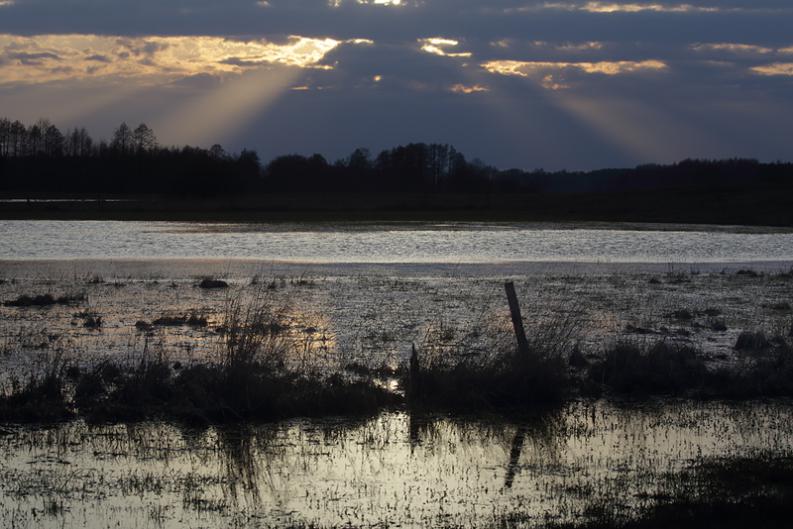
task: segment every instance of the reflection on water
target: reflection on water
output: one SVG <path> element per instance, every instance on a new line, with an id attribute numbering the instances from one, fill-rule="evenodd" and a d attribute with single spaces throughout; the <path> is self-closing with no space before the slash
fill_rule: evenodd
<path id="1" fill-rule="evenodd" d="M 482 527 L 518 515 L 530 526 L 542 527 L 552 512 L 554 521 L 579 521 L 590 506 L 615 497 L 626 515 L 648 505 L 666 473 L 678 471 L 699 457 L 748 455 L 758 450 L 786 454 L 793 448 L 793 406 L 785 401 L 745 405 L 676 402 L 643 407 L 579 401 L 557 411 L 529 419 L 414 417 L 394 412 L 363 421 L 294 421 L 256 427 L 196 430 L 154 423 L 132 426 L 90 426 L 74 424 L 42 429 L 5 428 L 0 437 L 0 500 L 3 504 L 0 525 L 20 527 L 104 527 L 107 520 L 122 517 L 135 527 L 257 526 L 287 523 L 350 524 L 364 527 L 398 525 L 405 527 L 448 526 Z"/>
<path id="2" fill-rule="evenodd" d="M 247 225 L 156 222 L 72 221 L 0 221 L 0 259 L 97 258 L 250 258 L 277 261 L 325 263 L 483 263 L 533 261 L 668 263 L 793 260 L 793 234 L 776 231 L 736 231 L 681 227 L 675 231 L 621 227 L 596 229 L 578 226 L 523 224 L 420 224 Z"/>

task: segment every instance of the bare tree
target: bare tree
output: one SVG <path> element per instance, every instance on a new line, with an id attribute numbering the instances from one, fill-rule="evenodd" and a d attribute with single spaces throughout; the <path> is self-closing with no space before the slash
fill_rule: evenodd
<path id="1" fill-rule="evenodd" d="M 11 122 L 6 118 L 2 118 L 0 121 L 0 157 L 5 157 L 9 156 L 10 149 L 11 129 Z"/>
<path id="2" fill-rule="evenodd" d="M 112 149 L 118 152 L 125 153 L 132 151 L 134 144 L 133 132 L 125 122 L 122 122 L 120 126 L 114 131 L 113 138 L 110 145 Z"/>
<path id="3" fill-rule="evenodd" d="M 210 155 L 213 159 L 221 159 L 226 158 L 227 154 L 224 149 L 220 144 L 215 144 L 211 146 L 209 151 Z"/>
<path id="4" fill-rule="evenodd" d="M 27 130 L 24 124 L 18 120 L 11 123 L 9 134 L 10 135 L 9 142 L 9 156 L 19 156 L 23 155 L 27 141 Z"/>
<path id="5" fill-rule="evenodd" d="M 48 156 L 61 156 L 64 151 L 65 139 L 63 135 L 57 127 L 53 125 L 49 125 L 43 132 L 43 151 Z"/>
<path id="6" fill-rule="evenodd" d="M 153 130 L 144 123 L 142 123 L 133 131 L 133 140 L 135 149 L 139 152 L 151 151 L 157 147 L 157 140 Z"/>

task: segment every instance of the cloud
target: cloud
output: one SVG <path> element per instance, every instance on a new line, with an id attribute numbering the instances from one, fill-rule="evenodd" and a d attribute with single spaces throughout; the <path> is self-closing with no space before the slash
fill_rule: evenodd
<path id="1" fill-rule="evenodd" d="M 450 48 L 455 48 L 460 44 L 457 40 L 440 37 L 432 37 L 420 39 L 418 41 L 421 46 L 421 50 L 427 53 L 446 57 L 461 58 L 468 58 L 472 56 L 471 52 L 467 52 L 449 51 Z"/>
<path id="2" fill-rule="evenodd" d="M 768 12 L 789 12 L 792 8 L 783 6 L 775 7 L 768 7 L 760 5 L 726 5 L 722 2 L 705 5 L 686 3 L 645 2 L 612 2 L 596 1 L 574 2 L 555 2 L 551 1 L 536 4 L 507 9 L 507 12 L 533 12 L 547 10 L 555 10 L 572 12 L 576 11 L 599 14 L 639 14 L 643 13 L 676 14 L 708 14 Z"/>
<path id="3" fill-rule="evenodd" d="M 348 3 L 343 0 L 329 0 L 328 3 L 331 7 L 337 8 L 346 3 L 364 5 L 368 5 L 392 7 L 403 7 L 409 5 L 414 5 L 417 3 L 406 0 L 350 0 Z"/>
<path id="4" fill-rule="evenodd" d="M 701 43 L 692 45 L 692 49 L 697 52 L 727 52 L 735 54 L 760 54 L 758 55 L 773 53 L 775 50 L 769 47 L 742 43 Z"/>
<path id="5" fill-rule="evenodd" d="M 201 74 L 236 74 L 265 65 L 279 65 L 298 68 L 332 68 L 320 63 L 326 54 L 343 43 L 331 38 L 314 38 L 291 36 L 282 42 L 274 42 L 263 39 L 239 39 L 199 36 L 164 37 L 154 36 L 136 38 L 98 35 L 54 35 L 18 36 L 5 34 L 0 36 L 0 58 L 4 59 L 0 71 L 0 84 L 17 83 L 41 83 L 77 78 L 106 77 L 141 78 L 164 80 Z M 63 63 L 68 63 L 69 68 L 63 68 Z"/>
<path id="6" fill-rule="evenodd" d="M 477 84 L 471 85 L 466 85 L 459 83 L 452 85 L 449 89 L 451 92 L 459 94 L 470 94 L 481 93 L 491 91 L 488 87 L 481 85 Z"/>
<path id="7" fill-rule="evenodd" d="M 720 12 L 722 8 L 711 6 L 698 6 L 690 4 L 635 3 L 624 3 L 608 2 L 591 1 L 582 3 L 550 2 L 542 4 L 539 8 L 544 9 L 556 9 L 570 11 L 581 11 L 606 14 L 611 13 L 638 13 L 645 12 L 668 13 L 713 13 Z"/>
<path id="8" fill-rule="evenodd" d="M 490 73 L 509 76 L 529 77 L 550 72 L 568 70 L 576 70 L 588 74 L 599 74 L 609 76 L 613 76 L 640 72 L 665 70 L 669 67 L 663 62 L 658 60 L 628 61 L 571 62 L 552 62 L 505 60 L 483 62 L 482 67 Z"/>
<path id="9" fill-rule="evenodd" d="M 631 163 L 676 155 L 789 157 L 793 116 L 790 64 L 793 59 L 793 6 L 789 0 L 411 0 L 392 1 L 326 0 L 118 0 L 110 3 L 93 0 L 0 0 L 0 113 L 31 121 L 44 114 L 65 125 L 109 131 L 121 120 L 150 122 L 167 143 L 223 141 L 230 150 L 257 147 L 267 156 L 288 152 L 322 152 L 332 159 L 359 145 L 375 149 L 409 141 L 447 141 L 493 164 L 529 167 L 585 167 Z M 669 135 L 642 130 L 641 144 L 635 141 L 645 119 L 667 122 Z M 217 109 L 207 113 L 218 125 L 199 119 L 202 106 Z M 710 131 L 708 144 L 697 134 L 682 134 L 687 129 Z M 618 131 L 604 109 L 613 110 L 621 122 Z"/>
<path id="10" fill-rule="evenodd" d="M 774 63 L 770 64 L 752 67 L 751 71 L 756 74 L 763 76 L 774 76 L 793 77 L 793 63 Z"/>

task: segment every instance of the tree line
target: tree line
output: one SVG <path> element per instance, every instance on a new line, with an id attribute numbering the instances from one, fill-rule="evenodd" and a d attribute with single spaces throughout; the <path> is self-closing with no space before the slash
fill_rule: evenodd
<path id="1" fill-rule="evenodd" d="M 161 147 L 152 128 L 142 123 L 133 128 L 123 122 L 114 131 L 110 140 L 95 141 L 84 127 L 61 131 L 47 119 L 41 119 L 30 125 L 2 118 L 0 122 L 0 192 L 99 194 L 161 194 L 195 196 L 248 193 L 307 192 L 520 193 L 579 193 L 666 190 L 711 191 L 793 186 L 793 163 L 765 163 L 744 159 L 716 160 L 687 160 L 671 165 L 646 165 L 628 169 L 608 169 L 580 172 L 509 169 L 501 171 L 478 160 L 470 161 L 451 145 L 416 143 L 395 147 L 373 155 L 366 149 L 356 149 L 347 157 L 331 162 L 319 154 L 308 156 L 295 154 L 279 156 L 263 166 L 255 150 L 227 153 L 220 144 L 209 147 Z"/>

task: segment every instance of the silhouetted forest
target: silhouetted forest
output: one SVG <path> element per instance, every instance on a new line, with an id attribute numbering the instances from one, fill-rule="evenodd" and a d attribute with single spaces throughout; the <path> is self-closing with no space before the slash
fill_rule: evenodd
<path id="1" fill-rule="evenodd" d="M 95 141 L 83 127 L 62 131 L 45 119 L 29 125 L 0 118 L 0 193 L 38 193 L 162 195 L 203 197 L 255 193 L 304 192 L 373 193 L 384 192 L 481 194 L 496 193 L 606 193 L 656 190 L 725 191 L 778 188 L 793 189 L 793 163 L 761 163 L 755 160 L 737 159 L 716 161 L 688 160 L 672 165 L 645 165 L 630 169 L 606 169 L 587 172 L 500 170 L 477 160 L 470 161 L 451 145 L 415 143 L 382 151 L 374 157 L 367 149 L 357 149 L 348 157 L 331 163 L 318 153 L 308 157 L 296 154 L 277 157 L 263 167 L 255 150 L 229 154 L 219 144 L 209 148 L 160 146 L 152 129 L 143 123 L 133 128 L 122 122 L 109 141 Z"/>

